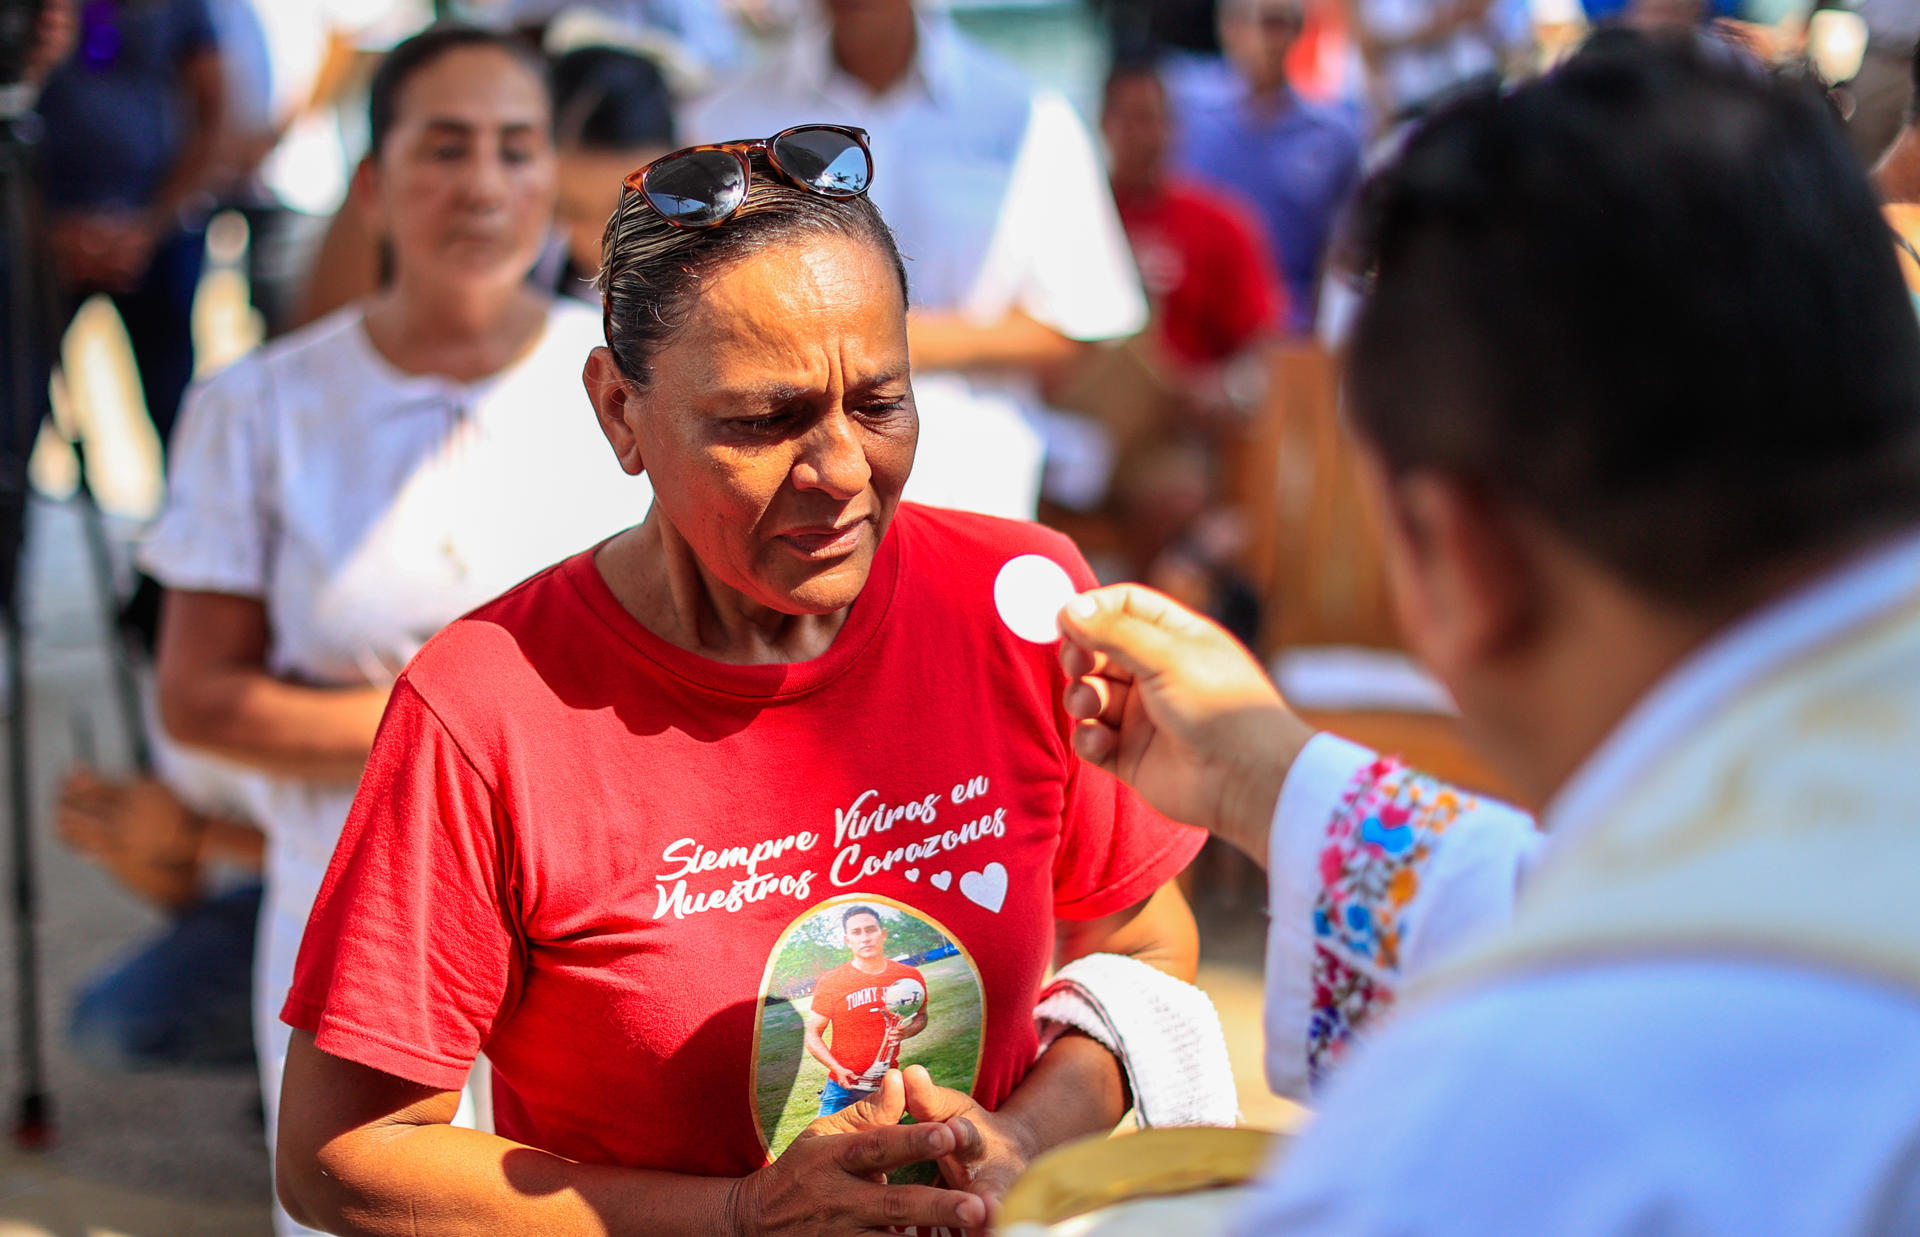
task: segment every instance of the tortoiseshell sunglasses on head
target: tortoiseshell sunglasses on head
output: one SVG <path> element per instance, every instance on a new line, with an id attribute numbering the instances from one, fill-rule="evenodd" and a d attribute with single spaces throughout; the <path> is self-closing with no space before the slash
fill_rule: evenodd
<path id="1" fill-rule="evenodd" d="M 622 182 L 667 222 L 679 228 L 713 228 L 731 218 L 745 201 L 752 175 L 748 152 L 762 149 L 778 175 L 799 188 L 831 198 L 844 199 L 864 195 L 872 180 L 873 164 L 866 131 L 839 125 L 809 124 L 790 127 L 768 138 L 692 146 L 664 155 L 629 174 Z"/>

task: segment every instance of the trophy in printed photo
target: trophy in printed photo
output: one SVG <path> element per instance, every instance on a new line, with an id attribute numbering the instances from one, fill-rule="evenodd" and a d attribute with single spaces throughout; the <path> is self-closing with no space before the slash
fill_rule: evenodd
<path id="1" fill-rule="evenodd" d="M 857 1090 L 869 1090 L 878 1088 L 887 1070 L 892 1066 L 898 1039 L 896 1033 L 899 1027 L 919 1014 L 926 1002 L 926 990 L 920 982 L 912 978 L 901 978 L 888 985 L 882 994 L 882 1016 L 886 1032 L 875 1060 L 858 1080 Z"/>

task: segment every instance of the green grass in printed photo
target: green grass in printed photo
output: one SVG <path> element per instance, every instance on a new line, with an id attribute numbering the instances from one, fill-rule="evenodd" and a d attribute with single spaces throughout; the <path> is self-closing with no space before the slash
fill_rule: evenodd
<path id="1" fill-rule="evenodd" d="M 756 1080 L 757 1110 L 772 1153 L 776 1156 L 817 1117 L 821 1090 L 827 1080 L 826 1068 L 805 1052 L 803 1014 L 810 996 L 767 1004 L 763 1009 L 759 1039 L 759 1076 Z M 956 954 L 919 967 L 928 984 L 928 1028 L 902 1045 L 899 1065 L 924 1064 L 936 1083 L 967 1093 L 972 1087 L 980 1054 L 982 999 L 979 985 L 964 955 Z M 928 1182 L 932 1178 L 930 1170 L 909 1176 Z M 908 1175 L 894 1174 L 893 1180 L 910 1180 Z"/>

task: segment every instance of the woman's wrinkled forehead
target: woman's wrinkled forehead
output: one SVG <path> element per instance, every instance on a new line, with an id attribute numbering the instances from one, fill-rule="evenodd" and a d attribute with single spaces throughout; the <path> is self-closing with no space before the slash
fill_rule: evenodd
<path id="1" fill-rule="evenodd" d="M 851 237 L 825 235 L 798 238 L 751 252 L 702 276 L 688 320 L 656 357 L 656 374 L 671 366 L 701 387 L 705 402 L 779 403 L 903 381 L 907 370 L 905 302 L 886 256 L 871 244 Z"/>

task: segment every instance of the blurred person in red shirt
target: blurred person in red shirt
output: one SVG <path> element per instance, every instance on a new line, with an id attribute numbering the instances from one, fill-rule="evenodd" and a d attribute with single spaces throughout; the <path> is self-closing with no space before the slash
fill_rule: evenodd
<path id="1" fill-rule="evenodd" d="M 1153 309 L 1152 334 L 1168 359 L 1188 374 L 1213 369 L 1241 354 L 1284 313 L 1285 295 L 1247 209 L 1225 195 L 1172 174 L 1168 166 L 1174 121 L 1168 95 L 1154 65 L 1143 62 L 1121 62 L 1110 72 L 1104 91 L 1101 124 L 1109 155 L 1111 189 Z"/>
<path id="2" fill-rule="evenodd" d="M 1106 79 L 1101 117 L 1114 197 L 1153 312 L 1147 341 L 1175 396 L 1156 424 L 1123 446 L 1116 471 L 1115 500 L 1130 562 L 1126 570 L 1215 617 L 1246 640 L 1258 630 L 1258 606 L 1233 565 L 1241 540 L 1238 517 L 1221 503 L 1221 448 L 1264 392 L 1265 369 L 1256 346 L 1274 336 L 1287 316 L 1287 294 L 1250 208 L 1227 192 L 1189 180 L 1170 167 L 1176 119 L 1160 74 L 1150 61 L 1120 60 Z"/>

